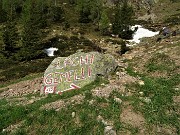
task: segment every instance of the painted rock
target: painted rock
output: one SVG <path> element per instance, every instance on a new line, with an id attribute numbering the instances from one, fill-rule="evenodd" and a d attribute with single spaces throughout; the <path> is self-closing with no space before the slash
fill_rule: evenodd
<path id="1" fill-rule="evenodd" d="M 117 63 L 115 61 L 114 57 L 108 54 L 103 54 L 96 52 L 92 52 L 86 53 L 82 52 L 78 52 L 68 57 L 61 57 L 55 58 L 45 71 L 44 76 L 43 82 L 43 86 L 41 90 L 41 94 L 45 94 L 54 93 L 60 94 L 64 92 L 81 88 L 95 80 L 97 75 L 102 75 L 106 76 L 117 67 Z"/>

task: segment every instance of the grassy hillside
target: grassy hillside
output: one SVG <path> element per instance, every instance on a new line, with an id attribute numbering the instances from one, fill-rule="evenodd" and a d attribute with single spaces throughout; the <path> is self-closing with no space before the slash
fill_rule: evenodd
<path id="1" fill-rule="evenodd" d="M 179 134 L 180 125 L 179 120 L 180 113 L 179 106 L 180 84 L 179 65 L 180 67 L 179 58 L 180 48 L 179 43 L 175 44 L 166 44 L 163 43 L 150 46 L 148 48 L 142 45 L 135 48 L 126 54 L 119 58 L 119 67 L 115 73 L 110 76 L 108 80 L 104 78 L 99 78 L 93 83 L 79 90 L 68 92 L 60 96 L 56 95 L 40 96 L 39 93 L 38 87 L 32 88 L 31 84 L 34 82 L 41 83 L 34 80 L 28 82 L 24 81 L 7 87 L 2 89 L 0 94 L 1 100 L 1 124 L 0 128 L 2 134 L 79 134 L 102 134 L 106 133 L 129 134 Z M 30 87 L 29 93 L 24 93 L 23 91 L 24 85 Z M 13 94 L 11 91 L 13 88 Z"/>
<path id="2" fill-rule="evenodd" d="M 150 38 L 146 38 L 138 45 L 131 47 L 129 51 L 122 55 L 118 53 L 123 43 L 122 39 L 105 36 L 100 35 L 100 32 L 96 31 L 96 27 L 92 23 L 86 24 L 77 23 L 77 15 L 72 6 L 68 4 L 68 1 L 59 1 L 58 4 L 63 5 L 65 12 L 65 16 L 70 24 L 70 28 L 64 29 L 64 23 L 54 23 L 45 29 L 45 35 L 43 42 L 46 48 L 51 46 L 61 48 L 56 52 L 54 57 L 48 57 L 44 54 L 42 58 L 32 60 L 32 61 L 17 62 L 12 60 L 5 60 L 0 58 L 0 134 L 5 135 L 65 135 L 141 135 L 180 135 L 180 54 L 180 35 L 172 36 L 163 39 L 159 42 L 156 42 L 158 36 Z M 58 95 L 51 94 L 47 95 L 40 95 L 40 91 L 43 79 L 43 73 L 47 67 L 55 57 L 61 56 L 67 56 L 76 52 L 79 48 L 87 52 L 95 50 L 104 53 L 109 53 L 114 56 L 118 64 L 117 69 L 108 77 L 100 76 L 92 83 L 78 90 L 71 91 Z M 167 26 L 174 31 L 180 28 L 179 19 L 179 2 L 172 3 L 167 0 L 160 0 L 151 10 L 157 17 L 155 24 L 142 21 L 145 26 L 155 30 L 159 30 L 163 27 Z M 145 14 L 143 7 L 138 14 Z"/>

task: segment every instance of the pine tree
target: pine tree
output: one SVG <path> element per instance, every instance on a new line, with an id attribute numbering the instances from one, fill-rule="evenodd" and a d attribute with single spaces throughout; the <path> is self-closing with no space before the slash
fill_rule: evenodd
<path id="1" fill-rule="evenodd" d="M 5 28 L 3 30 L 3 41 L 5 45 L 4 55 L 8 58 L 12 56 L 16 53 L 18 41 L 19 40 L 18 36 L 19 36 L 17 32 L 19 30 L 16 28 L 16 24 L 15 21 L 11 21 L 9 20 L 6 24 Z"/>
<path id="2" fill-rule="evenodd" d="M 103 0 L 91 0 L 90 3 L 90 11 L 91 15 L 89 17 L 92 21 L 94 24 L 99 23 L 99 22 L 101 18 L 102 11 L 103 7 Z"/>
<path id="3" fill-rule="evenodd" d="M 41 24 L 40 17 L 39 8 L 36 2 L 31 0 L 27 0 L 25 3 L 22 16 L 23 29 L 22 36 L 22 47 L 18 54 L 17 54 L 16 58 L 21 61 L 24 60 L 29 60 L 37 58 L 40 54 L 42 49 L 40 45 L 41 37 L 41 32 L 40 27 L 41 29 Z"/>
<path id="4" fill-rule="evenodd" d="M 5 22 L 7 20 L 7 16 L 5 10 L 3 8 L 3 0 L 0 0 L 0 23 Z"/>
<path id="5" fill-rule="evenodd" d="M 4 3 L 5 8 L 6 6 L 7 21 L 3 30 L 3 41 L 5 46 L 4 49 L 4 55 L 8 58 L 12 56 L 16 53 L 18 41 L 19 41 L 18 28 L 17 30 L 15 19 L 14 7 L 14 3 L 12 1 L 8 0 Z"/>
<path id="6" fill-rule="evenodd" d="M 47 8 L 46 10 L 47 6 L 47 0 L 35 0 L 37 1 L 33 3 L 37 4 L 35 6 L 36 12 L 35 10 L 36 13 L 36 17 L 38 18 L 36 18 L 40 26 L 40 28 L 45 28 L 47 25 Z"/>
<path id="7" fill-rule="evenodd" d="M 54 5 L 50 5 L 50 11 L 49 15 L 50 21 L 55 22 L 62 22 L 63 20 L 63 14 L 64 12 L 62 8 Z"/>
<path id="8" fill-rule="evenodd" d="M 90 3 L 89 2 L 91 1 L 87 0 L 78 0 L 77 3 L 77 9 L 79 12 L 79 22 L 82 23 L 88 23 L 92 20 L 88 17 L 91 15 L 90 10 Z"/>
<path id="9" fill-rule="evenodd" d="M 107 14 L 106 10 L 103 10 L 102 15 L 101 13 L 101 18 L 99 23 L 99 27 L 102 35 L 106 35 L 108 31 L 109 26 L 109 22 L 110 22 L 108 17 Z"/>
<path id="10" fill-rule="evenodd" d="M 77 8 L 79 12 L 80 16 L 79 17 L 79 22 L 83 23 L 87 23 L 91 22 L 95 23 L 99 22 L 101 13 L 102 5 L 103 5 L 102 0 L 77 0 Z"/>
<path id="11" fill-rule="evenodd" d="M 133 9 L 130 5 L 129 7 L 127 0 L 123 0 L 123 4 L 121 6 L 121 4 L 119 1 L 116 5 L 115 12 L 115 16 L 113 26 L 113 33 L 119 35 L 119 37 L 126 39 L 131 39 L 132 37 L 133 32 L 130 28 L 130 27 L 133 23 L 133 18 L 132 18 L 134 14 Z"/>

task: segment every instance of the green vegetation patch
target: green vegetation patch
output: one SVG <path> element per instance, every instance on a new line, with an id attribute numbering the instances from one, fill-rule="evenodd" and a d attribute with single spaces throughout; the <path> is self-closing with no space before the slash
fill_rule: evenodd
<path id="1" fill-rule="evenodd" d="M 150 58 L 146 64 L 147 71 L 150 72 L 154 72 L 158 70 L 159 71 L 169 71 L 169 72 L 175 69 L 175 64 L 173 60 L 167 55 L 163 53 L 158 53 L 155 55 L 151 58 Z"/>
<path id="2" fill-rule="evenodd" d="M 177 25 L 180 24 L 180 20 L 179 16 L 172 16 L 168 18 L 163 22 L 165 23 L 169 23 L 173 25 Z"/>
<path id="3" fill-rule="evenodd" d="M 138 72 L 135 73 L 131 67 L 128 67 L 127 72 L 131 75 L 136 77 L 138 76 L 144 81 L 144 85 L 134 84 L 129 85 L 126 87 L 134 92 L 133 96 L 129 97 L 125 97 L 124 100 L 126 100 L 130 102 L 133 106 L 135 111 L 140 111 L 144 116 L 146 120 L 149 125 L 156 125 L 160 126 L 165 125 L 176 128 L 176 131 L 178 135 L 180 132 L 180 125 L 179 118 L 180 116 L 179 111 L 179 107 L 178 105 L 174 103 L 173 98 L 174 96 L 178 96 L 180 95 L 179 91 L 175 90 L 175 89 L 180 83 L 180 74 L 172 74 L 167 78 L 159 78 L 151 77 L 147 75 L 138 73 Z M 170 57 L 164 54 L 157 54 L 149 60 L 147 65 L 146 66 L 149 72 L 153 72 L 157 70 L 164 72 L 164 71 L 169 72 L 174 71 L 172 70 L 176 68 L 174 61 L 171 60 Z"/>
<path id="4" fill-rule="evenodd" d="M 88 100 L 84 101 L 82 104 L 78 105 L 74 105 L 68 106 L 68 108 L 67 109 L 63 109 L 59 111 L 49 110 L 43 110 L 35 112 L 33 115 L 29 115 L 26 120 L 24 125 L 22 127 L 17 133 L 21 131 L 27 131 L 24 133 L 46 134 L 59 134 L 59 133 L 71 135 L 77 134 L 80 135 L 88 134 L 86 135 L 97 134 L 103 134 L 105 125 L 100 121 L 97 120 L 97 119 L 99 115 L 103 117 L 106 121 L 115 121 L 115 128 L 121 129 L 120 128 L 122 127 L 120 121 L 120 105 L 114 102 L 115 101 L 109 101 L 109 102 L 106 100 L 100 99 L 91 105 L 89 104 Z M 72 117 L 72 112 L 75 112 L 75 117 Z M 103 104 L 107 104 L 108 105 L 103 105 Z"/>
<path id="5" fill-rule="evenodd" d="M 50 134 L 52 133 L 57 134 L 61 132 L 67 134 L 73 134 L 74 132 L 81 133 L 82 131 L 82 134 L 86 131 L 90 132 L 93 126 L 95 132 L 97 131 L 95 127 L 102 127 L 102 124 L 97 122 L 94 118 L 91 122 L 90 115 L 89 117 L 85 117 L 87 113 L 91 115 L 91 112 L 92 108 L 87 106 L 87 103 L 84 103 L 84 105 L 70 106 L 66 109 L 62 110 L 59 112 L 57 112 L 53 110 L 48 111 L 39 109 L 42 105 L 56 101 L 62 99 L 67 99 L 75 95 L 81 94 L 84 93 L 85 95 L 89 95 L 89 91 L 103 83 L 109 83 L 104 78 L 98 77 L 94 82 L 78 90 L 68 92 L 64 93 L 61 95 L 48 95 L 48 97 L 40 100 L 32 104 L 23 106 L 17 105 L 14 103 L 10 103 L 4 99 L 0 99 L 0 122 L 1 120 L 0 128 L 0 132 L 7 127 L 18 123 L 23 120 L 25 120 L 25 123 L 21 126 L 24 126 L 19 130 L 18 130 L 16 134 L 18 134 L 23 133 L 23 134 L 36 132 L 34 133 L 39 134 Z M 90 119 L 89 122 L 88 120 L 84 121 L 86 122 L 83 127 L 77 127 L 77 124 L 72 121 L 70 116 L 73 110 L 74 112 L 75 110 L 80 112 L 81 114 L 82 112 L 81 117 L 87 118 Z M 99 132 L 102 130 L 98 128 Z M 88 129 L 84 131 L 84 127 L 85 129 L 87 128 Z M 28 126 L 31 125 L 30 127 Z"/>
<path id="6" fill-rule="evenodd" d="M 47 58 L 48 59 L 43 59 L 35 60 L 28 62 L 22 62 L 20 63 L 14 62 L 12 60 L 12 64 L 10 60 L 4 61 L 2 68 L 1 66 L 2 71 L 0 73 L 0 81 L 3 85 L 3 82 L 6 83 L 9 81 L 10 81 L 24 77 L 27 75 L 34 73 L 39 73 L 43 72 L 47 68 L 49 64 L 52 60 Z"/>
<path id="7" fill-rule="evenodd" d="M 178 118 L 180 116 L 177 112 L 177 107 L 173 102 L 173 96 L 177 94 L 173 88 L 175 86 L 180 82 L 180 75 L 173 76 L 173 77 L 169 79 L 155 79 L 145 78 L 145 83 L 146 85 L 139 87 L 141 92 L 143 90 L 145 97 L 149 97 L 150 100 L 152 100 L 148 103 L 144 103 L 144 106 L 142 110 L 147 121 L 154 124 L 164 124 L 171 125 L 177 128 L 178 131 L 180 128 L 180 124 Z"/>
<path id="8" fill-rule="evenodd" d="M 173 102 L 173 96 L 178 96 L 180 93 L 175 90 L 174 88 L 178 85 L 179 85 L 180 79 L 180 74 L 177 74 L 172 76 L 168 78 L 154 78 L 139 74 L 138 74 L 144 82 L 145 85 L 140 85 L 136 84 L 130 85 L 127 87 L 130 89 L 135 89 L 135 94 L 131 97 L 125 98 L 125 100 L 130 101 L 136 111 L 140 111 L 144 116 L 148 124 L 153 125 L 168 125 L 171 127 L 175 127 L 177 131 L 178 134 L 180 130 L 180 124 L 179 119 L 180 115 L 178 112 L 178 105 Z M 134 72 L 129 69 L 129 71 L 132 75 L 137 76 L 137 73 L 131 73 Z M 162 62 L 167 62 L 166 60 Z M 162 57 L 161 58 L 163 61 Z"/>

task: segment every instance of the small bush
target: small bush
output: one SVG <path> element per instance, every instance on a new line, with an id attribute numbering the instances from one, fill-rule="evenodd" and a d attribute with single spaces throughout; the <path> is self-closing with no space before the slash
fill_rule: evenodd
<path id="1" fill-rule="evenodd" d="M 86 46 L 91 46 L 93 44 L 90 40 L 86 39 L 82 40 L 83 45 Z"/>
<path id="2" fill-rule="evenodd" d="M 180 24 L 180 18 L 178 16 L 175 16 L 168 18 L 163 22 L 166 23 L 170 23 L 174 25 L 176 25 Z"/>
<path id="3" fill-rule="evenodd" d="M 70 40 L 74 41 L 78 41 L 80 39 L 76 36 L 72 36 L 71 35 Z"/>
<path id="4" fill-rule="evenodd" d="M 4 70 L 8 68 L 9 67 L 11 67 L 17 64 L 18 62 L 15 61 L 10 59 L 1 59 L 0 62 L 0 66 L 1 64 L 0 69 Z"/>
<path id="5" fill-rule="evenodd" d="M 69 22 L 65 21 L 67 22 L 64 22 L 64 25 L 63 30 L 67 30 L 71 27 L 70 26 Z"/>
<path id="6" fill-rule="evenodd" d="M 126 43 L 124 42 L 122 42 L 121 47 L 121 52 L 120 50 L 121 55 L 126 53 L 126 52 L 130 50 L 130 48 L 126 46 Z"/>
<path id="7" fill-rule="evenodd" d="M 29 74 L 33 73 L 37 73 L 44 72 L 45 70 L 48 66 L 52 60 L 53 59 L 43 59 L 45 60 L 38 59 L 40 60 L 35 60 L 28 62 L 20 62 L 22 63 L 15 62 L 8 60 L 6 64 L 6 70 L 5 70 L 1 72 L 0 73 L 0 82 L 4 82 L 12 80 L 17 79 L 24 77 Z M 3 66 L 5 66 L 4 64 Z"/>
<path id="8" fill-rule="evenodd" d="M 63 20 L 63 16 L 64 12 L 62 8 L 60 7 L 53 6 L 51 9 L 51 15 L 52 21 L 57 22 L 62 22 Z"/>
<path id="9" fill-rule="evenodd" d="M 119 36 L 123 39 L 129 40 L 133 38 L 133 33 L 135 32 L 131 30 L 129 30 L 121 32 Z"/>

